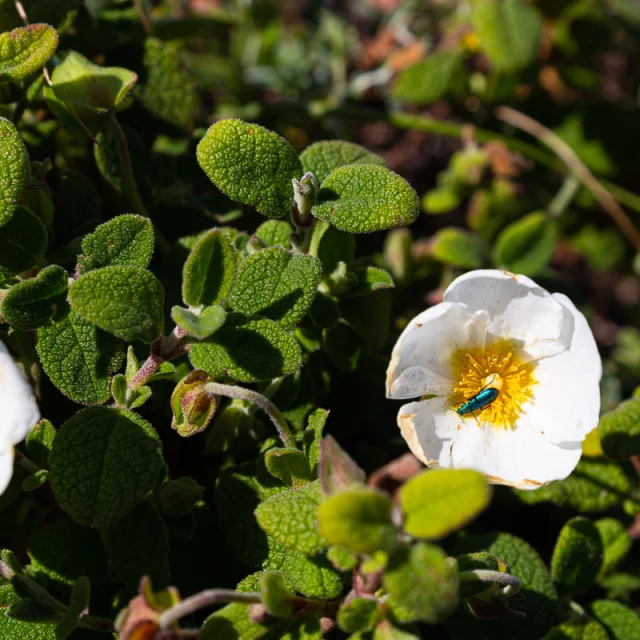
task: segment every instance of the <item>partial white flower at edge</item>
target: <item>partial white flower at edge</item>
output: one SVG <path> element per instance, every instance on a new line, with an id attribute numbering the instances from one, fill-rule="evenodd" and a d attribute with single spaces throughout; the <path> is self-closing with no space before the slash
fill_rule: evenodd
<path id="1" fill-rule="evenodd" d="M 33 390 L 25 378 L 23 373 L 11 356 L 3 342 L 0 340 L 0 494 L 4 492 L 10 482 L 13 472 L 14 452 L 13 447 L 23 440 L 40 419 L 40 415 Z"/>
<path id="2" fill-rule="evenodd" d="M 426 465 L 447 468 L 470 468 L 485 474 L 491 482 L 528 490 L 567 477 L 579 462 L 583 438 L 598 425 L 600 402 L 599 382 L 602 374 L 601 360 L 593 336 L 585 318 L 567 297 L 559 293 L 551 294 L 527 277 L 496 270 L 475 270 L 455 279 L 444 293 L 443 302 L 424 311 L 410 322 L 395 345 L 387 373 L 387 397 L 395 399 L 417 399 L 401 407 L 398 416 L 398 425 L 412 452 Z M 457 409 L 488 387 L 499 390 L 496 399 L 481 410 L 459 416 Z"/>

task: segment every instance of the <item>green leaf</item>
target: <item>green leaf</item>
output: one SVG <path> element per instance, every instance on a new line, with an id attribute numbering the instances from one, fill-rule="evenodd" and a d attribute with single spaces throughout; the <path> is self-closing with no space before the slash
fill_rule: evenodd
<path id="1" fill-rule="evenodd" d="M 378 165 L 384 166 L 385 162 L 383 158 L 361 146 L 350 142 L 337 141 L 323 141 L 317 142 L 307 147 L 300 156 L 304 173 L 313 172 L 320 186 L 335 169 L 343 166 L 359 164 Z"/>
<path id="2" fill-rule="evenodd" d="M 527 66 L 533 62 L 538 54 L 542 29 L 542 20 L 537 9 L 519 0 L 473 0 L 471 18 L 480 41 L 480 47 L 487 55 L 498 71 L 514 72 Z"/>
<path id="3" fill-rule="evenodd" d="M 295 488 L 307 483 L 311 478 L 311 472 L 308 461 L 304 453 L 297 449 L 293 448 L 271 448 L 265 455 L 265 465 L 268 471 L 274 476 L 286 484 Z"/>
<path id="4" fill-rule="evenodd" d="M 48 460 L 52 445 L 56 435 L 56 429 L 49 420 L 42 420 L 27 434 L 25 442 L 28 457 L 39 466 L 47 469 L 49 465 Z"/>
<path id="5" fill-rule="evenodd" d="M 102 537 L 109 560 L 110 573 L 116 581 L 124 584 L 131 592 L 137 589 L 140 579 L 146 575 L 150 577 L 155 591 L 167 586 L 170 580 L 169 553 L 169 542 L 167 532 L 162 519 L 155 508 L 148 501 L 143 501 L 115 524 L 102 532 Z"/>
<path id="6" fill-rule="evenodd" d="M 319 328 L 328 329 L 335 327 L 339 320 L 339 308 L 336 299 L 323 293 L 319 292 L 316 296 L 309 311 L 309 315 L 314 325 Z"/>
<path id="7" fill-rule="evenodd" d="M 640 399 L 632 399 L 623 403 L 615 410 L 607 413 L 601 417 L 598 429 L 598 433 L 604 454 L 609 457 L 620 459 L 625 459 L 640 454 Z"/>
<path id="8" fill-rule="evenodd" d="M 446 51 L 434 53 L 402 70 L 396 78 L 392 90 L 392 96 L 406 104 L 420 106 L 426 106 L 446 96 L 450 92 L 464 72 L 462 56 L 458 52 Z"/>
<path id="9" fill-rule="evenodd" d="M 8 222 L 16 209 L 19 197 L 25 185 L 29 171 L 28 156 L 23 142 L 15 126 L 7 119 L 0 117 L 0 157 L 4 160 L 0 165 L 0 228 Z M 4 261 L 0 259 L 0 269 Z M 2 247 L 2 241 L 0 236 L 0 247 Z M 5 251 L 0 251 L 1 256 Z"/>
<path id="10" fill-rule="evenodd" d="M 61 507 L 75 520 L 81 524 L 103 527 L 111 526 L 130 511 L 152 488 L 163 466 L 161 442 L 152 426 L 135 413 L 102 407 L 93 407 L 81 411 L 65 422 L 58 431 L 50 457 L 52 489 Z"/>
<path id="11" fill-rule="evenodd" d="M 292 179 L 302 176 L 302 166 L 296 153 L 286 140 L 275 133 L 260 126 L 232 118 L 222 120 L 211 126 L 197 147 L 197 158 L 200 165 L 210 179 L 219 189 L 233 200 L 253 207 L 268 218 L 282 218 L 289 212 L 293 199 Z"/>
<path id="12" fill-rule="evenodd" d="M 119 106 L 131 90 L 138 78 L 137 74 L 127 69 L 119 67 L 104 67 L 94 64 L 77 52 L 71 51 L 55 69 L 51 77 L 53 91 L 58 99 L 62 102 L 87 108 L 99 113 L 105 113 Z"/>
<path id="13" fill-rule="evenodd" d="M 291 247 L 290 237 L 293 232 L 293 228 L 288 222 L 280 220 L 267 220 L 256 229 L 255 235 L 268 246 L 280 246 L 288 251 Z"/>
<path id="14" fill-rule="evenodd" d="M 632 540 L 624 525 L 620 521 L 613 518 L 603 518 L 594 523 L 600 535 L 604 549 L 604 555 L 602 565 L 600 572 L 600 577 L 609 572 L 624 558 L 630 549 L 632 544 Z"/>
<path id="15" fill-rule="evenodd" d="M 191 346 L 190 358 L 194 368 L 206 370 L 214 379 L 226 375 L 242 382 L 252 382 L 271 379 L 291 374 L 301 366 L 301 351 L 297 341 L 274 321 L 264 318 L 248 319 L 239 314 L 228 314 L 226 323 L 223 328 L 205 341 Z"/>
<path id="16" fill-rule="evenodd" d="M 356 331 L 343 321 L 339 321 L 335 326 L 323 331 L 323 346 L 324 350 L 331 361 L 341 372 L 348 373 L 355 371 L 362 352 L 362 342 Z"/>
<path id="17" fill-rule="evenodd" d="M 294 606 L 293 603 L 293 595 L 288 590 L 285 585 L 283 577 L 280 573 L 268 571 L 261 576 L 260 583 L 260 592 L 262 597 L 262 601 L 268 613 L 277 617 L 288 617 L 292 615 Z"/>
<path id="18" fill-rule="evenodd" d="M 72 585 L 80 576 L 87 576 L 94 586 L 107 584 L 109 580 L 106 571 L 106 557 L 99 533 L 93 528 L 82 526 L 67 517 L 62 517 L 40 529 L 30 538 L 28 552 L 32 565 L 56 585 Z"/>
<path id="19" fill-rule="evenodd" d="M 81 576 L 73 585 L 71 592 L 69 606 L 64 616 L 55 628 L 56 640 L 65 640 L 79 625 L 80 618 L 85 614 L 88 609 L 90 600 L 90 582 L 85 576 Z"/>
<path id="20" fill-rule="evenodd" d="M 322 496 L 318 481 L 308 484 L 297 490 L 291 490 L 275 495 L 259 505 L 255 512 L 256 519 L 262 529 L 270 535 L 284 547 L 306 555 L 314 555 L 326 548 L 327 544 L 315 527 L 315 517 L 318 506 L 321 502 Z"/>
<path id="21" fill-rule="evenodd" d="M 43 255 L 47 245 L 48 239 L 47 231 L 38 217 L 30 211 L 22 207 L 12 210 L 12 215 L 0 229 L 0 274 L 13 275 L 21 273 L 43 263 L 44 259 Z"/>
<path id="22" fill-rule="evenodd" d="M 230 295 L 236 276 L 236 252 L 229 238 L 219 230 L 213 230 L 200 238 L 192 250 L 184 266 L 182 295 L 185 303 L 192 306 L 208 306 L 221 303 Z"/>
<path id="23" fill-rule="evenodd" d="M 640 618 L 637 613 L 625 605 L 618 602 L 607 600 L 597 600 L 592 603 L 591 607 L 593 614 L 605 628 L 608 633 L 611 640 L 628 640 L 632 638 L 640 637 Z"/>
<path id="24" fill-rule="evenodd" d="M 344 490 L 331 496 L 320 505 L 317 514 L 318 530 L 329 544 L 340 546 L 354 553 L 371 553 L 392 548 L 395 543 L 397 533 L 391 518 L 392 502 L 387 496 L 372 489 L 359 487 Z"/>
<path id="25" fill-rule="evenodd" d="M 371 266 L 364 266 L 362 267 L 356 267 L 352 270 L 358 278 L 357 285 L 348 291 L 348 295 L 353 297 L 367 295 L 377 290 L 394 288 L 395 284 L 391 275 L 386 270 Z"/>
<path id="26" fill-rule="evenodd" d="M 19 620 L 13 619 L 5 615 L 0 615 L 0 637 L 12 640 L 56 640 L 55 629 L 55 625 L 49 622 L 36 624 Z M 20 596 L 17 595 L 13 587 L 9 585 L 0 586 L 0 610 L 4 610 L 20 601 Z"/>
<path id="27" fill-rule="evenodd" d="M 68 278 L 67 272 L 63 268 L 56 265 L 46 267 L 34 278 L 18 283 L 8 290 L 2 301 L 0 310 L 6 322 L 16 328 L 25 331 L 32 330 L 50 323 L 59 321 L 65 317 L 69 310 L 66 297 Z"/>
<path id="28" fill-rule="evenodd" d="M 329 413 L 327 410 L 319 408 L 311 413 L 308 418 L 308 423 L 303 435 L 303 449 L 308 459 L 311 470 L 315 470 L 320 458 L 320 446 L 324 429 Z"/>
<path id="29" fill-rule="evenodd" d="M 191 513 L 196 502 L 201 498 L 204 488 L 188 475 L 165 482 L 155 489 L 154 494 L 154 499 L 160 510 L 164 514 L 176 518 L 185 516 Z"/>
<path id="30" fill-rule="evenodd" d="M 118 216 L 97 227 L 95 231 L 84 238 L 82 242 L 82 248 L 84 256 L 79 259 L 80 273 L 108 266 L 127 265 L 145 268 L 150 263 L 154 248 L 154 232 L 153 227 L 149 219 L 139 215 L 131 214 Z"/>
<path id="31" fill-rule="evenodd" d="M 313 230 L 310 246 L 310 254 L 316 256 L 321 260 L 323 267 L 323 273 L 325 278 L 329 277 L 336 269 L 341 262 L 347 265 L 353 261 L 355 253 L 356 244 L 355 237 L 350 233 L 340 231 L 325 221 L 318 221 Z"/>
<path id="32" fill-rule="evenodd" d="M 285 329 L 293 329 L 302 319 L 313 302 L 322 274 L 322 266 L 318 259 L 308 255 L 292 255 L 283 249 L 275 247 L 260 251 L 246 259 L 239 268 L 235 286 L 229 301 L 232 308 L 236 311 L 250 316 L 259 315 L 275 320 Z"/>
<path id="33" fill-rule="evenodd" d="M 489 260 L 489 251 L 483 239 L 475 233 L 456 228 L 446 228 L 437 232 L 431 239 L 431 253 L 436 260 L 453 266 L 471 269 L 479 268 L 487 264 Z"/>
<path id="34" fill-rule="evenodd" d="M 249 605 L 237 603 L 232 603 L 218 610 L 207 618 L 201 630 L 200 640 L 257 640 L 263 637 L 269 628 L 264 624 L 253 622 L 249 616 Z"/>
<path id="35" fill-rule="evenodd" d="M 452 211 L 461 205 L 462 199 L 460 195 L 455 191 L 445 186 L 440 186 L 425 193 L 421 201 L 422 209 L 427 213 L 434 215 L 446 214 Z"/>
<path id="36" fill-rule="evenodd" d="M 34 73 L 48 61 L 54 53 L 58 44 L 58 34 L 54 28 L 45 24 L 31 24 L 25 27 L 19 27 L 11 31 L 0 34 L 0 81 L 12 81 L 18 83 Z"/>
<path id="37" fill-rule="evenodd" d="M 26 493 L 37 490 L 47 481 L 48 477 L 48 471 L 45 469 L 41 469 L 28 476 L 23 480 L 22 485 L 22 490 Z"/>
<path id="38" fill-rule="evenodd" d="M 603 544 L 598 530 L 593 522 L 585 518 L 578 517 L 568 521 L 560 532 L 554 551 L 551 563 L 552 575 L 561 590 L 567 593 L 586 590 L 592 585 L 601 569 L 603 558 Z"/>
<path id="39" fill-rule="evenodd" d="M 44 371 L 56 387 L 65 395 L 75 402 L 82 404 L 98 404 L 106 402 L 110 396 L 110 375 L 119 369 L 124 359 L 125 348 L 121 341 L 88 322 L 72 310 L 63 322 L 38 328 L 36 348 Z"/>
<path id="40" fill-rule="evenodd" d="M 69 301 L 73 310 L 80 314 L 86 320 L 126 341 L 139 340 L 150 343 L 161 334 L 164 322 L 164 288 L 152 273 L 140 267 L 126 266 L 111 266 L 88 272 L 77 279 L 69 290 Z"/>
<path id="41" fill-rule="evenodd" d="M 355 233 L 368 233 L 411 224 L 419 214 L 420 206 L 417 194 L 407 181 L 395 173 L 381 166 L 380 165 L 348 165 L 334 170 L 323 183 L 318 193 L 318 200 L 312 211 L 315 217 L 329 222 L 340 230 Z"/>
<path id="42" fill-rule="evenodd" d="M 390 596 L 389 604 L 397 618 L 402 621 L 418 620 L 432 624 L 437 624 L 450 615 L 458 604 L 458 579 L 455 561 L 449 559 L 443 551 L 438 547 L 424 543 L 417 543 L 411 547 L 400 549 L 393 553 L 383 576 L 383 584 Z"/>
<path id="43" fill-rule="evenodd" d="M 337 621 L 339 628 L 348 633 L 355 633 L 361 631 L 367 631 L 371 630 L 383 615 L 375 598 L 356 597 L 348 601 L 342 603 L 337 615 Z"/>
<path id="44" fill-rule="evenodd" d="M 171 316 L 175 323 L 189 334 L 201 340 L 210 337 L 224 325 L 227 315 L 223 307 L 219 305 L 212 306 L 203 308 L 199 313 L 178 306 L 174 306 L 171 311 Z"/>
<path id="45" fill-rule="evenodd" d="M 597 621 L 584 618 L 568 621 L 563 623 L 551 630 L 548 634 L 544 636 L 543 640 L 610 640 L 606 630 Z"/>
<path id="46" fill-rule="evenodd" d="M 391 623 L 387 618 L 378 623 L 373 632 L 372 640 L 420 640 L 421 636 L 415 634 L 419 632 L 414 625 L 407 625 L 412 631 L 406 631 L 407 624 L 404 629 Z M 354 634 L 350 640 L 368 640 L 371 636 L 368 634 L 364 635 L 360 634 Z M 411 632 L 416 630 L 416 633 Z"/>
<path id="47" fill-rule="evenodd" d="M 552 579 L 547 568 L 534 549 L 521 539 L 506 533 L 488 534 L 467 536 L 457 544 L 454 550 L 455 555 L 484 551 L 498 558 L 509 566 L 512 572 L 521 582 L 524 599 L 509 601 L 510 608 L 526 613 L 526 618 L 502 618 L 489 621 L 473 618 L 463 611 L 457 612 L 443 624 L 449 636 L 456 638 L 474 638 L 474 640 L 494 640 L 498 638 L 518 638 L 518 640 L 538 640 L 544 636 L 555 623 L 557 612 L 557 598 Z"/>
<path id="48" fill-rule="evenodd" d="M 391 317 L 391 306 L 392 300 L 391 291 L 382 289 L 365 296 L 351 297 L 343 297 L 340 301 L 340 309 L 344 318 L 349 324 L 365 342 L 370 349 L 377 350 L 384 346 L 389 333 Z"/>
<path id="49" fill-rule="evenodd" d="M 340 446 L 332 436 L 328 434 L 320 443 L 320 454 L 318 468 L 318 474 L 323 493 L 328 496 L 355 483 L 364 484 L 366 477 L 365 473 L 357 464 Z"/>
<path id="50" fill-rule="evenodd" d="M 629 479 L 620 464 L 600 459 L 589 459 L 585 458 L 579 462 L 573 473 L 566 480 L 553 482 L 534 491 L 514 491 L 520 500 L 528 504 L 550 501 L 558 505 L 572 508 L 581 513 L 598 512 L 616 506 L 626 499 L 631 488 Z"/>
<path id="51" fill-rule="evenodd" d="M 506 227 L 497 238 L 494 248 L 494 260 L 498 265 L 514 272 L 530 276 L 535 276 L 547 266 L 553 255 L 558 235 L 557 224 L 543 213 L 537 212 L 528 215 Z"/>
<path id="52" fill-rule="evenodd" d="M 154 115 L 178 127 L 188 130 L 192 129 L 199 110 L 199 99 L 197 87 L 190 76 L 189 70 L 181 59 L 181 51 L 172 43 L 168 43 L 153 37 L 147 37 L 144 42 L 144 53 L 143 62 L 147 73 L 146 82 L 141 91 L 141 99 L 146 109 Z"/>
<path id="53" fill-rule="evenodd" d="M 292 550 L 287 550 L 282 570 L 287 580 L 294 590 L 309 598 L 316 598 L 326 600 L 337 598 L 343 590 L 343 582 L 340 575 L 322 555 L 311 558 Z"/>
<path id="54" fill-rule="evenodd" d="M 483 475 L 474 471 L 461 469 L 446 469 L 444 470 L 426 470 L 407 481 L 400 490 L 400 499 L 404 517 L 404 529 L 413 537 L 434 540 L 445 536 L 460 528 L 473 519 L 490 504 L 491 489 Z"/>

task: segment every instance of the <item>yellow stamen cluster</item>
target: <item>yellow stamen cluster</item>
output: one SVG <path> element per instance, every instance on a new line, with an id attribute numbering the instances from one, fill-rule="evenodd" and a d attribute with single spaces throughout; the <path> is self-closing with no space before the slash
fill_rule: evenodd
<path id="1" fill-rule="evenodd" d="M 494 342 L 486 348 L 464 349 L 453 353 L 453 364 L 454 378 L 458 383 L 451 398 L 452 409 L 456 409 L 486 388 L 496 388 L 499 392 L 498 397 L 489 405 L 475 413 L 477 421 L 497 428 L 514 429 L 526 401 L 532 398 L 532 389 L 535 383 L 533 372 L 536 363 L 525 363 L 519 356 L 519 349 L 509 341 Z"/>

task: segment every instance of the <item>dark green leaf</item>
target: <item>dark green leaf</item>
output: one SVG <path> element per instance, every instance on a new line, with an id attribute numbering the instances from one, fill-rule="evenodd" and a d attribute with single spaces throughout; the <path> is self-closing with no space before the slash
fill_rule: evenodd
<path id="1" fill-rule="evenodd" d="M 312 471 L 315 470 L 320 458 L 320 445 L 322 438 L 324 429 L 329 413 L 326 409 L 317 408 L 308 418 L 308 423 L 303 436 L 303 447 Z"/>
<path id="2" fill-rule="evenodd" d="M 161 512 L 172 517 L 182 517 L 188 515 L 192 511 L 195 504 L 202 495 L 204 488 L 197 483 L 194 479 L 189 476 L 185 476 L 164 483 L 154 490 L 154 498 Z"/>
<path id="3" fill-rule="evenodd" d="M 365 342 L 369 348 L 376 350 L 383 347 L 387 339 L 389 333 L 391 317 L 391 291 L 382 289 L 375 291 L 367 296 L 349 297 L 343 297 L 340 301 L 340 307 L 343 317 Z"/>
<path id="4" fill-rule="evenodd" d="M 326 221 L 318 221 L 314 227 L 310 247 L 310 253 L 316 256 L 321 260 L 323 267 L 323 273 L 325 278 L 329 277 L 341 262 L 347 265 L 353 261 L 355 253 L 356 244 L 355 237 L 350 233 L 340 231 Z"/>
<path id="5" fill-rule="evenodd" d="M 624 525 L 620 521 L 613 518 L 603 518 L 594 523 L 600 535 L 604 549 L 604 555 L 600 575 L 601 576 L 610 571 L 623 559 L 631 548 L 632 540 Z"/>
<path id="6" fill-rule="evenodd" d="M 52 445 L 56 435 L 56 429 L 49 420 L 41 420 L 28 434 L 25 441 L 28 457 L 39 466 L 47 469 L 49 465 L 48 460 Z"/>
<path id="7" fill-rule="evenodd" d="M 261 224 L 255 231 L 255 235 L 268 246 L 280 246 L 288 251 L 291 247 L 290 237 L 293 232 L 293 228 L 288 222 L 279 220 L 268 220 Z"/>
<path id="8" fill-rule="evenodd" d="M 48 239 L 47 231 L 38 217 L 30 211 L 22 207 L 13 208 L 11 216 L 0 228 L 0 274 L 11 275 L 22 273 L 43 262 L 43 255 L 47 245 Z"/>
<path id="9" fill-rule="evenodd" d="M 35 625 L 31 622 L 24 622 L 4 615 L 0 615 L 0 637 L 9 640 L 56 640 L 55 629 L 55 625 L 49 621 Z M 16 604 L 21 600 L 11 585 L 0 586 L 0 609 L 5 609 Z"/>
<path id="10" fill-rule="evenodd" d="M 85 614 L 89 606 L 90 598 L 90 582 L 85 576 L 81 576 L 73 585 L 71 592 L 69 606 L 64 616 L 55 628 L 56 640 L 65 640 L 78 626 L 80 618 Z"/>
<path id="11" fill-rule="evenodd" d="M 0 166 L 0 228 L 8 222 L 16 209 L 19 197 L 25 185 L 28 174 L 28 158 L 23 141 L 14 125 L 7 119 L 0 117 L 0 156 L 3 160 Z M 0 268 L 4 263 L 0 258 Z M 0 239 L 0 248 L 2 244 Z"/>
<path id="12" fill-rule="evenodd" d="M 356 332 L 346 323 L 342 321 L 333 327 L 323 331 L 323 347 L 333 364 L 342 372 L 348 373 L 356 370 L 359 359 L 362 352 L 362 341 Z"/>
<path id="13" fill-rule="evenodd" d="M 311 478 L 311 472 L 308 461 L 304 453 L 297 449 L 291 448 L 271 448 L 265 455 L 265 464 L 268 471 L 275 477 L 290 486 L 297 487 L 308 482 Z"/>
<path id="14" fill-rule="evenodd" d="M 287 550 L 282 570 L 286 578 L 295 591 L 307 597 L 327 600 L 337 598 L 343 590 L 343 582 L 341 577 L 323 556 L 318 556 L 311 558 L 292 550 Z"/>
<path id="15" fill-rule="evenodd" d="M 597 621 L 585 618 L 567 621 L 563 623 L 551 630 L 548 634 L 544 636 L 543 640 L 610 640 L 609 636 L 604 628 Z"/>
<path id="16" fill-rule="evenodd" d="M 598 433 L 604 454 L 611 458 L 625 459 L 640 454 L 640 399 L 632 399 L 623 403 L 615 410 L 607 413 L 601 417 Z"/>
<path id="17" fill-rule="evenodd" d="M 628 640 L 632 638 L 640 637 L 640 618 L 637 613 L 625 605 L 618 602 L 607 600 L 597 600 L 592 603 L 591 607 L 594 615 L 605 628 L 608 633 L 611 640 Z"/>
<path id="18" fill-rule="evenodd" d="M 336 169 L 343 166 L 358 164 L 364 164 L 385 165 L 384 159 L 361 146 L 350 142 L 342 141 L 321 141 L 308 146 L 300 156 L 304 172 L 312 172 L 320 185 Z"/>

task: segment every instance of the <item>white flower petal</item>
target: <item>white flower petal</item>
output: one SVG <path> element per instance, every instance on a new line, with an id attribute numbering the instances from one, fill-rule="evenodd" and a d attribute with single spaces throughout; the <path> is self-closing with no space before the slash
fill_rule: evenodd
<path id="1" fill-rule="evenodd" d="M 13 463 L 14 457 L 13 448 L 11 447 L 7 449 L 0 451 L 0 495 L 4 492 L 8 486 L 13 473 Z"/>
<path id="2" fill-rule="evenodd" d="M 22 441 L 39 420 L 40 416 L 33 389 L 28 383 L 22 372 L 9 353 L 5 345 L 0 340 L 0 451 L 7 449 L 11 446 Z"/>
<path id="3" fill-rule="evenodd" d="M 444 397 L 405 405 L 400 411 L 398 421 L 401 431 L 413 453 L 425 464 L 447 468 L 470 468 L 485 474 L 492 483 L 508 485 L 523 489 L 534 489 L 549 482 L 567 477 L 575 467 L 581 456 L 581 446 L 579 442 L 556 445 L 549 442 L 526 415 L 522 416 L 515 430 L 497 429 L 476 423 L 471 416 L 463 420 L 449 408 Z"/>
<path id="4" fill-rule="evenodd" d="M 488 316 L 483 310 L 471 315 L 464 304 L 441 303 L 424 311 L 411 321 L 405 329 L 395 345 L 387 373 L 387 397 L 399 399 L 417 397 L 427 394 L 442 395 L 451 393 L 455 384 L 452 378 L 451 354 L 462 346 L 484 346 Z"/>
<path id="5" fill-rule="evenodd" d="M 568 318 L 563 306 L 550 294 L 526 276 L 495 270 L 476 270 L 463 275 L 453 281 L 444 294 L 444 302 L 464 303 L 471 313 L 481 310 L 486 310 L 490 317 L 487 342 L 489 344 L 494 340 L 509 338 L 519 341 L 532 360 L 536 360 L 560 353 L 568 347 L 565 325 Z"/>
<path id="6" fill-rule="evenodd" d="M 533 419 L 537 419 L 537 427 L 549 441 L 554 443 L 582 441 L 587 434 L 598 425 L 600 406 L 600 393 L 599 384 L 602 374 L 601 360 L 592 333 L 584 316 L 567 297 L 561 294 L 552 295 L 569 312 L 572 327 L 570 344 L 568 350 L 558 355 L 538 361 L 534 373 L 536 381 L 532 400 L 524 409 Z"/>

